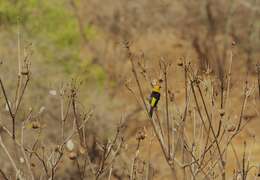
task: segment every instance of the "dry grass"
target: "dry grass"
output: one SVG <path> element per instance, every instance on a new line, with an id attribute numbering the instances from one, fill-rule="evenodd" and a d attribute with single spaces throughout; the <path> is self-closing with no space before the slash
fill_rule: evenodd
<path id="1" fill-rule="evenodd" d="M 233 4 L 226 6 L 225 1 L 206 1 L 205 8 L 195 8 L 205 1 L 195 4 L 185 0 L 183 3 L 163 1 L 157 2 L 148 0 L 127 2 L 110 0 L 106 2 L 90 1 L 86 5 L 84 1 L 78 2 L 71 0 L 69 5 L 75 14 L 83 42 L 80 51 L 81 59 L 91 58 L 104 69 L 108 76 L 108 81 L 115 83 L 106 92 L 106 97 L 96 93 L 96 87 L 82 88 L 82 83 L 77 79 L 67 80 L 57 73 L 56 67 L 51 71 L 48 66 L 40 67 L 30 66 L 31 49 L 27 49 L 22 54 L 20 34 L 18 29 L 17 50 L 8 50 L 5 55 L 14 58 L 13 52 L 17 51 L 18 57 L 15 66 L 11 60 L 4 65 L 0 65 L 1 104 L 0 121 L 0 160 L 0 179 L 129 179 L 133 180 L 168 179 L 257 179 L 259 174 L 259 135 L 258 120 L 260 116 L 260 75 L 259 64 L 256 71 L 252 70 L 253 61 L 252 54 L 257 52 L 257 42 L 251 43 L 247 42 L 249 35 L 246 28 L 235 28 L 236 26 L 247 27 L 247 18 L 240 18 L 245 7 L 239 5 L 235 16 L 226 18 L 226 14 L 231 16 Z M 148 114 L 149 105 L 147 99 L 151 90 L 151 81 L 158 78 L 163 79 L 161 101 L 153 119 Z M 92 22 L 101 35 L 93 42 L 85 37 L 83 26 Z M 240 37 L 241 45 L 235 46 L 232 40 Z M 252 20 L 248 23 L 253 23 L 258 14 L 252 13 Z M 89 102 L 83 102 L 86 98 L 98 107 L 89 106 Z M 121 42 L 124 38 L 130 39 L 135 43 Z M 46 93 L 52 85 L 59 88 Z M 53 84 L 47 86 L 47 75 Z M 234 28 L 228 20 L 235 21 Z M 100 11 L 94 12 L 101 3 Z M 41 64 L 36 60 L 33 65 Z M 204 23 L 200 23 L 200 14 Z M 180 17 L 173 22 L 173 17 Z M 255 31 L 252 25 L 251 34 Z M 192 26 L 185 22 L 193 22 Z M 248 59 L 245 63 L 240 59 Z M 151 29 L 147 33 L 147 26 Z M 162 13 L 156 13 L 159 9 Z M 207 17 L 202 16 L 207 13 Z"/>
<path id="2" fill-rule="evenodd" d="M 225 79 L 221 82 L 218 78 L 210 74 L 210 70 L 202 74 L 197 72 L 192 63 L 185 58 L 180 60 L 177 64 L 170 64 L 164 58 L 159 59 L 158 72 L 164 82 L 162 97 L 159 108 L 155 115 L 152 119 L 148 113 L 147 96 L 149 92 L 151 81 L 154 77 L 150 76 L 151 67 L 146 67 L 144 57 L 133 53 L 129 44 L 125 42 L 126 52 L 132 67 L 133 81 L 125 84 L 128 90 L 135 98 L 145 113 L 144 117 L 140 114 L 138 118 L 146 119 L 137 132 L 136 140 L 131 134 L 126 138 L 131 123 L 128 118 L 132 119 L 130 115 L 120 120 L 112 139 L 101 138 L 95 135 L 95 130 L 89 127 L 88 122 L 93 120 L 93 110 L 84 108 L 79 100 L 79 89 L 80 83 L 74 80 L 66 86 L 61 87 L 58 93 L 60 106 L 58 112 L 60 118 L 57 123 L 52 123 L 57 128 L 50 128 L 50 122 L 42 120 L 42 114 L 44 114 L 44 108 L 36 113 L 33 108 L 26 111 L 22 121 L 17 121 L 19 110 L 31 76 L 28 57 L 23 61 L 19 60 L 24 70 L 19 70 L 17 77 L 18 81 L 14 104 L 11 103 L 9 93 L 1 79 L 1 89 L 9 115 L 5 114 L 9 119 L 1 124 L 0 140 L 1 150 L 1 156 L 7 163 L 0 167 L 2 178 L 6 179 L 15 177 L 19 179 L 57 179 L 69 177 L 72 173 L 78 179 L 115 179 L 119 178 L 128 179 L 167 179 L 171 178 L 178 179 L 182 178 L 189 179 L 247 179 L 258 178 L 258 165 L 254 159 L 257 147 L 256 134 L 249 131 L 251 121 L 259 117 L 259 104 L 257 79 L 250 82 L 248 76 L 244 77 L 243 89 L 235 87 L 232 72 L 232 51 Z M 173 68 L 177 68 L 182 77 L 180 81 L 182 85 L 181 95 L 174 94 L 178 87 L 171 89 L 173 80 L 172 75 Z M 137 108 L 134 113 L 138 113 L 141 109 Z M 178 100 L 178 96 L 185 97 Z M 157 161 L 163 164 L 158 166 Z"/>

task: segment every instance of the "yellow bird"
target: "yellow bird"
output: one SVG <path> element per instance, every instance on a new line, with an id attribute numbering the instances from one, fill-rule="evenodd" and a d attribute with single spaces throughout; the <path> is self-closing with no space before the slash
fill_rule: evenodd
<path id="1" fill-rule="evenodd" d="M 160 92 L 161 86 L 157 84 L 155 85 L 154 85 L 151 93 L 149 101 L 150 105 L 150 109 L 149 113 L 150 117 L 152 117 L 154 109 L 156 108 L 158 103 L 160 99 Z"/>

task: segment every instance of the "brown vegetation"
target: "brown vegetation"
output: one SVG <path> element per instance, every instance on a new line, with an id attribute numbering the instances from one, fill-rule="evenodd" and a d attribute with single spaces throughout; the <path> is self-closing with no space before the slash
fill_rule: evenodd
<path id="1" fill-rule="evenodd" d="M 109 0 L 105 1 L 95 0 L 81 1 L 73 0 L 61 1 L 57 2 L 46 1 L 57 8 L 55 12 L 37 6 L 31 10 L 26 9 L 27 1 L 21 1 L 20 13 L 25 9 L 26 18 L 13 22 L 8 13 L 3 13 L 0 5 L 0 35 L 3 40 L 0 45 L 0 179 L 49 179 L 128 179 L 132 180 L 169 179 L 223 179 L 257 179 L 259 175 L 259 133 L 258 122 L 260 115 L 260 68 L 258 60 L 260 43 L 259 32 L 259 3 L 255 0 L 251 2 L 237 0 L 227 1 L 200 0 L 196 1 L 154 0 Z M 31 26 L 35 22 L 30 19 L 32 13 L 37 19 L 47 13 L 55 20 L 53 13 L 57 16 L 65 9 L 69 17 L 76 28 L 69 32 L 79 38 L 75 45 L 70 38 L 64 45 L 51 40 L 57 24 L 48 32 L 43 25 L 35 31 Z M 151 84 L 154 79 L 162 81 L 161 100 L 152 119 L 149 115 L 148 99 L 151 89 Z M 12 4 L 19 6 L 19 1 L 6 2 Z M 64 9 L 59 9 L 62 3 Z M 91 36 L 93 32 L 99 35 Z"/>

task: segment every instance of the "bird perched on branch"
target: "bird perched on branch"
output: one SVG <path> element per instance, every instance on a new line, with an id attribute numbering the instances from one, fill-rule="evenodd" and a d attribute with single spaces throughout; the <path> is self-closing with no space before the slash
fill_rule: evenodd
<path id="1" fill-rule="evenodd" d="M 160 79 L 159 84 L 155 79 L 152 84 L 153 88 L 149 99 L 150 107 L 150 109 L 149 114 L 152 119 L 153 112 L 155 108 L 156 108 L 158 103 L 160 99 L 160 90 L 161 88 L 160 83 L 163 81 L 161 80 Z"/>

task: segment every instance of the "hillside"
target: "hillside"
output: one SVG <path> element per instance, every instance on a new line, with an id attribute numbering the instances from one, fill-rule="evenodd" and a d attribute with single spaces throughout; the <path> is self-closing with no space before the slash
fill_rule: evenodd
<path id="1" fill-rule="evenodd" d="M 258 124 L 260 119 L 260 5 L 258 1 L 240 0 L 229 1 L 199 0 L 194 2 L 173 0 L 104 0 L 1 0 L 0 5 L 0 77 L 1 81 L 0 102 L 0 159 L 0 179 L 132 179 L 179 179 L 222 179 L 257 179 L 259 174 L 260 151 L 260 136 Z M 161 85 L 161 97 L 153 117 L 149 116 L 149 97 L 155 81 Z"/>

